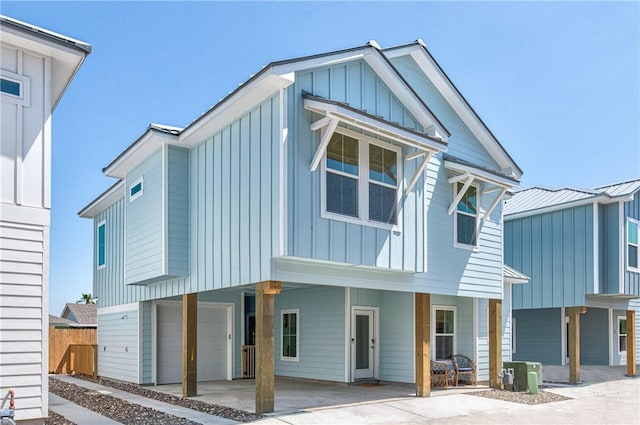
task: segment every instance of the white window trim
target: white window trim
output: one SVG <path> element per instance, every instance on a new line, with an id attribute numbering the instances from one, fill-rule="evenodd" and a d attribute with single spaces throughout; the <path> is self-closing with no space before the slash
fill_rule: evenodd
<path id="1" fill-rule="evenodd" d="M 286 309 L 280 311 L 280 360 L 285 361 L 298 362 L 300 355 L 299 347 L 300 343 L 300 309 Z M 296 357 L 287 357 L 283 355 L 283 337 L 284 339 L 283 330 L 283 316 L 286 314 L 296 314 Z"/>
<path id="2" fill-rule="evenodd" d="M 144 192 L 144 180 L 143 176 L 141 176 L 129 186 L 129 202 L 132 202 L 142 196 Z M 140 183 L 141 187 L 140 191 L 133 195 L 131 195 L 131 190 Z"/>
<path id="3" fill-rule="evenodd" d="M 457 215 L 460 214 L 471 216 L 471 214 L 458 211 L 456 203 L 454 213 L 452 214 L 454 222 L 453 237 L 454 247 L 456 248 L 470 250 L 475 252 L 479 251 L 480 231 L 480 207 L 481 195 L 480 184 L 472 183 L 469 187 L 476 187 L 476 211 L 475 218 L 476 240 L 475 245 L 469 245 L 458 242 L 457 237 Z M 458 181 L 453 184 L 453 199 L 455 199 L 458 193 Z"/>
<path id="4" fill-rule="evenodd" d="M 628 223 L 633 223 L 637 225 L 639 235 L 639 239 L 640 239 L 640 221 L 628 216 L 625 225 L 625 233 L 626 237 L 625 250 L 626 266 L 627 264 L 626 270 L 634 272 L 640 272 L 640 240 L 638 242 L 638 244 L 632 243 L 629 240 L 629 227 Z M 631 267 L 629 260 L 629 245 L 637 246 L 638 258 L 638 267 Z"/>
<path id="5" fill-rule="evenodd" d="M 98 224 L 96 228 L 96 260 L 97 270 L 105 269 L 107 263 L 106 258 L 107 249 L 106 248 L 106 220 L 101 220 Z M 105 230 L 104 251 L 104 264 L 99 264 L 100 245 L 99 234 L 99 230 L 103 225 Z"/>
<path id="6" fill-rule="evenodd" d="M 625 336 L 628 342 L 628 333 L 622 334 L 620 332 L 620 323 L 621 319 L 626 321 L 626 316 L 617 316 L 617 327 L 616 331 L 617 335 L 617 351 L 618 355 L 622 355 L 627 353 L 627 350 L 621 351 L 620 348 L 620 338 L 621 336 Z M 628 322 L 627 324 L 627 328 L 629 326 Z"/>
<path id="7" fill-rule="evenodd" d="M 457 353 L 457 306 L 433 305 L 432 308 L 431 326 L 432 342 L 431 340 L 432 348 L 432 359 L 437 360 L 436 355 L 436 311 L 439 310 L 453 311 L 454 329 L 453 334 L 439 334 L 445 336 L 453 336 L 453 354 Z"/>
<path id="8" fill-rule="evenodd" d="M 2 96 L 2 101 L 19 105 L 25 107 L 30 107 L 30 78 L 26 76 L 17 74 L 3 69 L 0 72 L 1 78 L 15 82 L 20 85 L 20 95 L 18 96 L 4 92 L 0 92 Z"/>
<path id="9" fill-rule="evenodd" d="M 333 170 L 329 172 L 357 179 L 358 185 L 358 217 L 344 215 L 327 211 L 326 204 L 326 177 L 327 169 L 326 164 L 327 156 L 326 149 L 321 162 L 321 217 L 327 219 L 400 232 L 402 227 L 401 201 L 402 197 L 402 148 L 397 146 L 339 126 L 335 132 L 358 140 L 358 176 Z M 369 219 L 369 185 L 370 181 L 369 174 L 369 144 L 373 144 L 396 153 L 397 163 L 396 208 L 396 224 L 389 224 Z M 372 181 L 376 184 L 391 188 L 394 186 L 376 181 Z"/>

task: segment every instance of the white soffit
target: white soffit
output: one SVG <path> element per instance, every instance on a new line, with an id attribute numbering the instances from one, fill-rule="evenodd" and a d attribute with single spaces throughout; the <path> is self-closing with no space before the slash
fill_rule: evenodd
<path id="1" fill-rule="evenodd" d="M 80 211 L 78 213 L 79 216 L 83 218 L 92 218 L 123 197 L 125 193 L 124 188 L 124 181 L 120 180 L 114 184 L 105 191 Z"/>

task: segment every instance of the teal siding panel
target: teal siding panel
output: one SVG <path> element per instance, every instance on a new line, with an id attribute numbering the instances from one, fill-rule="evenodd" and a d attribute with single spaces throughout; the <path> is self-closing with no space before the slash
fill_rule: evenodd
<path id="1" fill-rule="evenodd" d="M 563 322 L 560 308 L 542 309 L 518 310 L 513 311 L 513 316 L 516 320 L 516 351 L 513 355 L 513 360 L 518 361 L 531 361 L 540 362 L 547 365 L 557 365 L 561 364 L 562 356 L 562 330 Z"/>
<path id="2" fill-rule="evenodd" d="M 448 129 L 452 133 L 449 139 L 448 154 L 500 171 L 500 168 L 489 154 L 429 79 L 423 73 L 411 57 L 405 56 L 392 59 L 394 65 L 438 118 Z"/>
<path id="3" fill-rule="evenodd" d="M 334 381 L 345 381 L 345 346 L 346 342 L 345 327 L 345 289 L 333 287 L 314 287 L 292 290 L 285 290 L 275 297 L 275 371 L 275 375 Z M 281 338 L 281 311 L 285 309 L 299 309 L 299 361 L 291 361 L 281 360 L 282 343 Z"/>
<path id="4" fill-rule="evenodd" d="M 530 277 L 531 281 L 524 285 L 516 285 L 513 289 L 513 309 L 531 308 L 536 309 L 541 308 L 584 305 L 585 295 L 593 292 L 593 205 L 587 205 L 544 214 L 507 221 L 505 227 L 505 262 Z"/>
<path id="5" fill-rule="evenodd" d="M 599 282 L 600 292 L 605 294 L 610 293 L 619 293 L 620 271 L 620 264 L 619 260 L 620 250 L 619 236 L 620 232 L 619 213 L 619 204 L 614 203 L 599 206 L 599 243 L 600 247 L 599 254 L 599 270 L 600 278 Z"/>
<path id="6" fill-rule="evenodd" d="M 588 308 L 586 313 L 580 316 L 580 363 L 583 365 L 608 365 L 609 361 L 609 352 L 608 309 Z M 613 321 L 616 322 L 615 316 Z"/>
<path id="7" fill-rule="evenodd" d="M 163 211 L 163 199 L 162 150 L 160 147 L 155 153 L 151 155 L 137 167 L 126 175 L 125 188 L 127 192 L 125 196 L 126 222 L 126 242 L 125 275 L 127 284 L 138 282 L 159 277 L 164 274 L 163 254 L 163 216 L 157 212 Z M 144 179 L 142 196 L 133 201 L 129 201 L 128 191 L 130 186 L 140 177 Z"/>
<path id="8" fill-rule="evenodd" d="M 379 379 L 385 381 L 415 383 L 414 372 L 414 333 L 413 312 L 414 308 L 413 293 L 382 291 L 380 295 L 379 326 Z"/>
<path id="9" fill-rule="evenodd" d="M 167 196 L 167 248 L 168 274 L 175 276 L 186 276 L 189 272 L 189 154 L 188 150 L 170 145 L 167 149 Z"/>
<path id="10" fill-rule="evenodd" d="M 629 260 L 626 257 L 628 256 L 626 242 L 627 244 L 626 228 L 624 233 L 625 249 L 625 256 L 624 291 L 628 294 L 632 294 L 640 296 L 640 273 L 626 269 Z M 640 190 L 634 194 L 634 200 L 624 204 L 624 215 L 626 221 L 626 217 L 630 217 L 640 221 Z"/>
<path id="11" fill-rule="evenodd" d="M 98 375 L 129 382 L 139 383 L 138 357 L 139 353 L 138 340 L 138 309 L 116 313 L 102 314 L 98 310 Z"/>

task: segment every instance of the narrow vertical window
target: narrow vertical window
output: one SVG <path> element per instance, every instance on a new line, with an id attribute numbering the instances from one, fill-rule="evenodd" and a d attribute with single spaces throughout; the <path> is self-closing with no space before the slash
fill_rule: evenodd
<path id="1" fill-rule="evenodd" d="M 104 268 L 106 264 L 106 251 L 105 247 L 106 239 L 106 221 L 102 220 L 98 225 L 97 234 L 97 268 L 100 269 Z"/>
<path id="2" fill-rule="evenodd" d="M 141 177 L 135 181 L 130 187 L 130 191 L 129 202 L 133 201 L 143 195 L 144 188 L 143 185 L 143 177 Z"/>
<path id="3" fill-rule="evenodd" d="M 281 360 L 292 360 L 297 361 L 299 358 L 298 354 L 299 352 L 299 322 L 298 318 L 299 314 L 299 310 L 281 310 Z"/>
<path id="4" fill-rule="evenodd" d="M 358 140 L 352 138 L 338 133 L 334 133 L 327 147 L 326 170 L 326 211 L 350 216 L 358 217 L 358 191 L 359 159 Z"/>
<path id="5" fill-rule="evenodd" d="M 626 353 L 627 349 L 627 321 L 625 317 L 619 315 L 618 320 L 618 349 L 619 353 Z"/>
<path id="6" fill-rule="evenodd" d="M 449 360 L 455 352 L 455 308 L 435 308 L 435 360 Z"/>
<path id="7" fill-rule="evenodd" d="M 477 188 L 474 186 L 469 186 L 465 193 L 457 204 L 455 220 L 456 234 L 456 240 L 458 244 L 475 247 L 478 245 L 477 234 L 477 221 L 478 217 L 477 204 Z M 455 196 L 464 188 L 464 183 L 458 182 L 456 186 Z"/>
<path id="8" fill-rule="evenodd" d="M 638 229 L 640 226 L 640 221 L 629 218 L 627 220 L 627 267 L 636 271 L 640 270 L 639 269 L 640 259 L 640 252 L 638 238 Z"/>
<path id="9" fill-rule="evenodd" d="M 380 222 L 391 224 L 397 224 L 397 208 L 396 210 L 398 185 L 397 176 L 397 153 L 376 145 L 369 144 L 369 219 Z"/>

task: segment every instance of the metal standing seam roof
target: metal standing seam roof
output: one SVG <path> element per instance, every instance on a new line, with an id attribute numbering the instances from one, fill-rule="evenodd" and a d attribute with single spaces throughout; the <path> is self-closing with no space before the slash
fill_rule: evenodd
<path id="1" fill-rule="evenodd" d="M 503 277 L 507 279 L 520 280 L 518 281 L 524 280 L 528 281 L 530 280 L 529 276 L 526 275 L 520 272 L 505 264 L 503 266 Z"/>
<path id="2" fill-rule="evenodd" d="M 636 179 L 628 181 L 599 187 L 592 189 L 583 189 L 566 187 L 560 188 L 534 187 L 515 192 L 511 198 L 506 203 L 504 210 L 504 215 L 506 216 L 525 212 L 589 199 L 599 197 L 613 198 L 623 196 L 628 196 L 640 190 L 640 179 Z"/>

